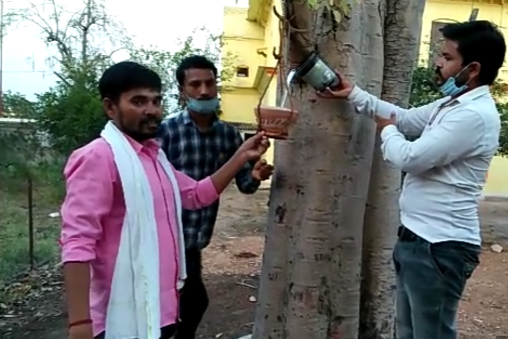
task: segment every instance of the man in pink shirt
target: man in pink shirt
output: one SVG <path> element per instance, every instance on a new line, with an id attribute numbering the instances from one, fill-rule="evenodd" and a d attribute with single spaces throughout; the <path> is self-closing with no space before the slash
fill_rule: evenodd
<path id="1" fill-rule="evenodd" d="M 67 194 L 62 210 L 62 226 L 61 241 L 69 319 L 69 338 L 74 339 L 105 338 L 106 318 L 114 270 L 119 250 L 120 238 L 126 211 L 126 205 L 120 177 L 113 152 L 107 141 L 102 136 L 72 153 L 64 170 L 66 180 Z M 161 78 L 154 72 L 134 62 L 121 62 L 105 71 L 99 83 L 99 89 L 106 114 L 127 139 L 129 144 L 138 156 L 148 180 L 152 195 L 159 247 L 160 301 L 160 315 L 161 339 L 169 339 L 174 333 L 174 328 L 178 318 L 178 291 L 177 286 L 179 259 L 178 242 L 183 240 L 178 237 L 178 218 L 172 184 L 158 160 L 159 144 L 154 140 L 163 117 Z M 198 209 L 208 206 L 217 200 L 219 195 L 228 185 L 246 162 L 259 159 L 269 146 L 267 139 L 261 134 L 247 140 L 227 163 L 211 176 L 197 182 L 181 172 L 174 170 L 183 209 Z"/>

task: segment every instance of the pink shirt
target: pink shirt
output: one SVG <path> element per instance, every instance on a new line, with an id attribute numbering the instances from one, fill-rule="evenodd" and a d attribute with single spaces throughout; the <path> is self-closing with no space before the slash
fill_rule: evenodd
<path id="1" fill-rule="evenodd" d="M 106 313 L 116 258 L 118 253 L 121 231 L 125 214 L 125 204 L 119 175 L 113 157 L 112 150 L 104 139 L 99 138 L 72 153 L 64 170 L 66 181 L 67 195 L 62 207 L 62 230 L 61 234 L 62 262 L 90 262 L 91 270 L 90 312 L 93 321 L 94 335 L 100 334 L 105 328 Z M 176 286 L 178 271 L 178 225 L 172 185 L 164 170 L 157 160 L 158 145 L 153 139 L 142 145 L 129 138 L 142 163 L 147 175 L 153 195 L 155 212 L 159 239 L 160 267 L 161 327 L 174 324 L 178 316 L 178 296 Z M 173 168 L 179 185 L 183 209 L 198 209 L 208 206 L 218 199 L 218 193 L 209 177 L 198 182 Z"/>

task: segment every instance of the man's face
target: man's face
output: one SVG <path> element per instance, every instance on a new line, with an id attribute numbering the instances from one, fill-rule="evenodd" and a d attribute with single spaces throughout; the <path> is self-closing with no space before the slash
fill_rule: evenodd
<path id="1" fill-rule="evenodd" d="M 117 103 L 107 98 L 103 102 L 104 107 L 108 115 L 125 134 L 140 142 L 157 136 L 158 129 L 161 123 L 163 115 L 162 102 L 162 96 L 160 92 L 149 89 L 140 88 L 131 90 L 122 94 Z"/>
<path id="2" fill-rule="evenodd" d="M 216 79 L 212 70 L 192 68 L 186 71 L 184 85 L 183 83 L 182 93 L 184 98 L 191 98 L 199 100 L 203 100 L 210 99 L 217 97 L 217 83 Z"/>
<path id="3" fill-rule="evenodd" d="M 468 65 L 463 65 L 463 59 L 458 50 L 458 46 L 457 42 L 446 39 L 445 38 L 441 45 L 441 52 L 436 61 L 436 76 L 435 81 L 438 86 L 443 85 L 446 80 L 451 77 L 457 77 L 457 81 L 458 85 L 465 84 L 471 79 L 478 76 L 480 69 L 479 64 L 475 63 Z"/>

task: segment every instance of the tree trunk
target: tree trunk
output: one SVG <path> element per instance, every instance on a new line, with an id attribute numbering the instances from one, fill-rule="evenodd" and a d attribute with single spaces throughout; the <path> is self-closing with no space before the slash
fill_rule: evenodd
<path id="1" fill-rule="evenodd" d="M 359 317 L 362 230 L 375 138 L 374 124 L 371 119 L 359 116 L 347 102 L 314 99 L 316 94 L 308 85 L 296 85 L 291 99 L 301 115 L 288 140 L 276 143 L 275 152 L 276 171 L 272 183 L 263 266 L 253 339 L 326 339 L 330 338 L 358 339 Z M 331 15 L 324 15 L 323 10 L 311 11 L 305 3 L 292 1 L 298 29 L 312 29 L 307 37 L 327 62 L 363 87 L 376 94 L 381 94 L 382 72 L 382 24 L 379 8 L 380 0 L 351 1 L 350 18 L 344 18 L 334 34 Z M 324 4 L 330 0 L 319 1 Z"/>
<path id="2" fill-rule="evenodd" d="M 401 172 L 382 159 L 379 136 L 376 142 L 374 159 L 371 174 L 369 192 L 364 225 L 363 241 L 360 339 L 394 339 L 395 319 L 395 276 L 392 261 L 392 253 L 396 238 L 396 232 L 399 222 L 398 198 L 400 192 Z M 425 1 L 421 0 L 386 0 L 384 27 L 384 67 L 382 99 L 403 107 L 408 105 L 412 73 L 418 56 L 420 41 L 422 19 Z"/>

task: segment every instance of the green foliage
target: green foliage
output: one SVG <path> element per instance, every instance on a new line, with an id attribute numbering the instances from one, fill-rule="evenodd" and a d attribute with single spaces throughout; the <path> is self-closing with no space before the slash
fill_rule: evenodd
<path id="1" fill-rule="evenodd" d="M 505 156 L 508 156 L 508 103 L 498 103 L 497 105 L 499 111 L 501 115 L 501 127 L 500 140 L 499 153 Z"/>
<path id="2" fill-rule="evenodd" d="M 45 93 L 37 96 L 38 100 L 37 105 L 38 116 L 37 117 L 38 124 L 42 130 L 48 133 L 49 140 L 51 145 L 54 150 L 62 154 L 69 154 L 72 150 L 82 146 L 99 136 L 107 120 L 102 107 L 97 87 L 98 80 L 98 76 L 95 70 L 87 71 L 83 68 L 81 73 L 74 73 L 72 76 L 72 86 L 62 81 L 58 82 L 56 86 Z"/>
<path id="3" fill-rule="evenodd" d="M 437 87 L 434 82 L 434 70 L 426 67 L 418 66 L 413 72 L 411 92 L 410 94 L 409 105 L 411 107 L 418 107 L 432 102 L 442 97 L 442 95 Z"/>
<path id="4" fill-rule="evenodd" d="M 17 118 L 22 118 L 20 123 L 0 123 L 0 204 L 2 208 L 0 224 L 0 286 L 22 270 L 28 269 L 31 262 L 38 264 L 55 258 L 58 251 L 55 241 L 59 231 L 58 224 L 59 220 L 48 218 L 48 213 L 56 211 L 63 194 L 63 190 L 61 170 L 62 160 L 54 155 L 52 151 L 44 146 L 44 137 L 35 123 L 27 118 L 33 117 L 35 113 L 35 104 L 27 100 L 22 95 L 8 92 L 3 95 L 6 111 Z M 33 195 L 34 213 L 34 232 L 35 246 L 32 260 L 29 254 L 28 199 L 30 188 Z"/>
<path id="5" fill-rule="evenodd" d="M 29 231 L 27 213 L 27 186 L 16 192 L 6 192 L 2 186 L 0 190 L 0 204 L 2 208 L 2 215 L 0 231 L 0 273 L 0 288 L 18 274 L 24 272 L 30 268 L 29 241 Z M 34 199 L 35 203 L 33 216 L 34 220 L 34 252 L 33 263 L 37 265 L 56 259 L 59 251 L 56 240 L 60 230 L 60 218 L 50 218 L 48 214 L 56 211 L 58 205 L 49 194 L 51 187 L 38 185 L 34 189 Z M 0 303 L 5 302 L 4 295 L 0 294 Z"/>
<path id="6" fill-rule="evenodd" d="M 18 117 L 26 117 L 33 116 L 35 108 L 35 104 L 27 99 L 23 94 L 18 93 L 14 93 L 11 91 L 7 91 L 3 93 L 3 106 L 4 112 L 7 116 Z"/>
<path id="7" fill-rule="evenodd" d="M 419 66 L 414 71 L 412 81 L 412 85 L 410 97 L 410 107 L 418 107 L 432 102 L 443 97 L 434 83 L 434 70 L 423 66 Z M 496 101 L 497 107 L 501 117 L 502 126 L 501 127 L 499 153 L 502 155 L 508 155 L 508 104 L 506 101 L 506 92 L 503 85 L 497 81 L 491 88 L 492 95 Z"/>
<path id="8" fill-rule="evenodd" d="M 181 61 L 185 58 L 192 55 L 204 55 L 217 65 L 222 65 L 219 69 L 219 82 L 227 81 L 233 77 L 234 73 L 234 61 L 235 57 L 229 53 L 222 55 L 223 44 L 221 35 L 214 34 L 205 28 L 197 28 L 187 38 L 178 40 L 178 50 L 175 52 L 164 51 L 152 46 L 146 48 L 132 49 L 130 52 L 130 59 L 137 62 L 145 65 L 158 73 L 162 79 L 163 83 L 165 113 L 170 114 L 180 109 L 180 105 L 178 104 L 179 94 L 177 81 L 175 75 L 176 70 Z M 204 40 L 200 47 L 195 40 Z"/>
<path id="9" fill-rule="evenodd" d="M 29 179 L 36 185 L 45 183 L 57 189 L 51 189 L 50 195 L 60 197 L 60 191 L 56 187 L 61 181 L 61 167 L 62 161 L 58 155 L 49 147 L 47 134 L 43 133 L 37 121 L 32 118 L 37 115 L 35 105 L 20 94 L 4 93 L 5 108 L 9 112 L 14 112 L 13 116 L 21 120 L 15 123 L 1 123 L 0 128 L 0 151 L 2 155 L 0 159 L 0 181 L 4 190 L 12 192 L 25 191 Z"/>

